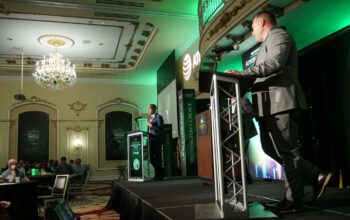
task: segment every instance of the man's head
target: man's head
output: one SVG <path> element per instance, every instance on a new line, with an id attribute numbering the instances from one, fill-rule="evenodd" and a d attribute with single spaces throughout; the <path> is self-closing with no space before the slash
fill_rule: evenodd
<path id="1" fill-rule="evenodd" d="M 8 162 L 8 167 L 12 169 L 15 169 L 17 165 L 17 160 L 15 159 L 10 159 Z"/>
<path id="2" fill-rule="evenodd" d="M 67 162 L 67 158 L 64 156 L 62 157 L 61 158 L 61 163 L 66 163 Z"/>
<path id="3" fill-rule="evenodd" d="M 75 164 L 80 165 L 81 164 L 81 160 L 82 159 L 78 158 L 75 160 Z"/>
<path id="4" fill-rule="evenodd" d="M 252 30 L 252 34 L 255 38 L 257 42 L 263 42 L 268 32 L 276 26 L 276 20 L 275 16 L 271 13 L 266 11 L 262 11 L 256 15 L 255 16 L 253 20 L 252 26 L 253 32 Z"/>
<path id="5" fill-rule="evenodd" d="M 150 104 L 148 108 L 149 115 L 150 114 L 154 114 L 156 112 L 157 108 L 158 107 L 154 104 Z"/>
<path id="6" fill-rule="evenodd" d="M 18 163 L 19 168 L 20 167 L 24 167 L 25 165 L 23 160 L 20 160 Z"/>

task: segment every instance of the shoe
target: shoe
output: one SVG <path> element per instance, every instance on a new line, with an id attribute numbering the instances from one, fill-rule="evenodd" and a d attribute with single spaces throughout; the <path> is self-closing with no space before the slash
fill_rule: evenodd
<path id="1" fill-rule="evenodd" d="M 155 176 L 154 179 L 156 181 L 162 181 L 163 179 L 163 177 L 159 176 Z"/>
<path id="2" fill-rule="evenodd" d="M 277 203 L 276 208 L 279 210 L 283 207 L 288 200 L 287 200 L 285 196 L 282 200 Z"/>
<path id="3" fill-rule="evenodd" d="M 279 212 L 282 213 L 293 213 L 303 211 L 303 206 L 302 202 L 298 200 L 299 201 L 293 201 L 285 200 L 283 204 L 278 209 Z"/>
<path id="4" fill-rule="evenodd" d="M 323 196 L 326 190 L 328 184 L 332 176 L 332 173 L 325 171 L 321 171 L 318 175 L 317 182 L 314 184 L 313 189 L 314 190 L 312 202 L 314 202 L 319 199 Z"/>
<path id="5" fill-rule="evenodd" d="M 284 198 L 282 200 L 277 203 L 268 203 L 264 205 L 266 210 L 277 211 L 283 207 L 287 200 L 284 196 Z"/>

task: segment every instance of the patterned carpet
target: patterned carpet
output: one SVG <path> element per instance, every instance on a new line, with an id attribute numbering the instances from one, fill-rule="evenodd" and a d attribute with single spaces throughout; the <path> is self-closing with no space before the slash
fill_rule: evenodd
<path id="1" fill-rule="evenodd" d="M 106 206 L 110 197 L 111 191 L 111 182 L 93 182 L 88 184 L 85 193 L 85 198 L 80 195 L 76 195 L 69 199 L 69 204 L 71 208 L 72 208 L 73 212 L 80 216 L 80 220 L 97 220 L 101 219 L 106 220 L 113 220 L 120 219 L 119 215 L 116 211 L 112 210 L 106 210 Z"/>

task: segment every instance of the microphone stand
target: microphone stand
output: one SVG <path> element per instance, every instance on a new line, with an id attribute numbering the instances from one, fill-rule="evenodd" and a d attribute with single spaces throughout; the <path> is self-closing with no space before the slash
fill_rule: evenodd
<path id="1" fill-rule="evenodd" d="M 221 60 L 222 56 L 222 53 L 216 53 L 216 56 L 214 58 L 214 64 L 212 68 L 212 71 L 215 73 L 217 70 L 218 64 Z"/>

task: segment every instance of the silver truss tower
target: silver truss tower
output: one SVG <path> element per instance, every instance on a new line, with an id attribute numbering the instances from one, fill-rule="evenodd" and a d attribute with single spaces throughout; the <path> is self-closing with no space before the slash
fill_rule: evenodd
<path id="1" fill-rule="evenodd" d="M 240 217 L 248 215 L 247 195 L 246 190 L 245 175 L 244 150 L 243 127 L 241 114 L 240 89 L 238 80 L 232 77 L 221 76 L 214 74 L 211 86 L 210 96 L 211 106 L 212 139 L 214 171 L 215 191 L 215 202 L 221 218 L 232 217 Z M 229 91 L 219 85 L 223 83 L 221 82 L 232 83 L 233 91 Z M 236 173 L 240 168 L 241 178 L 242 176 L 240 183 L 236 179 Z M 224 126 L 228 131 L 224 135 L 222 131 Z M 222 100 L 226 99 L 227 105 L 225 106 Z"/>
<path id="2" fill-rule="evenodd" d="M 220 75 L 214 73 L 213 76 L 210 91 L 212 135 L 213 161 L 215 189 L 215 209 L 212 204 L 196 206 L 196 219 L 202 219 L 215 218 L 215 216 L 222 218 L 243 218 L 249 215 L 248 210 L 246 186 L 246 178 L 244 158 L 244 148 L 243 129 L 241 113 L 241 103 L 239 97 L 241 98 L 239 81 L 233 77 Z M 240 172 L 242 178 L 238 182 L 236 178 L 238 172 Z M 214 215 L 209 212 L 216 212 Z"/>

